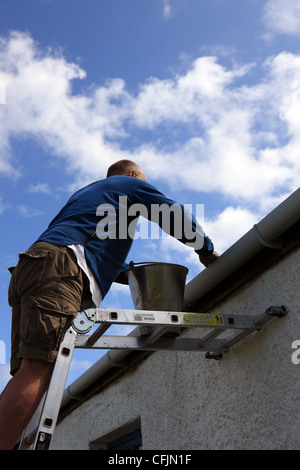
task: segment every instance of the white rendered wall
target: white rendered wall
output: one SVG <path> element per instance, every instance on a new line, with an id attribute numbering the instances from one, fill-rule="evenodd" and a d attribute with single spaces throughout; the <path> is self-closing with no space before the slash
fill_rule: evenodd
<path id="1" fill-rule="evenodd" d="M 88 449 L 90 443 L 128 423 L 140 418 L 142 427 L 143 449 L 162 450 L 230 449 L 300 449 L 300 365 L 292 363 L 292 342 L 300 339 L 300 250 L 297 250 L 247 284 L 210 313 L 258 315 L 271 305 L 285 305 L 289 314 L 283 319 L 276 319 L 263 330 L 246 339 L 227 354 L 221 361 L 206 360 L 203 353 L 191 352 L 156 352 L 118 380 L 75 410 L 57 426 L 52 449 Z"/>

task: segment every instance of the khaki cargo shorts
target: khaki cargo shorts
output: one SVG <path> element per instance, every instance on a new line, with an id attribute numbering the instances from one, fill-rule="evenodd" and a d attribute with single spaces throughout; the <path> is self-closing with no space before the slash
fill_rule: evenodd
<path id="1" fill-rule="evenodd" d="M 71 326 L 74 318 L 80 309 L 85 283 L 85 276 L 76 261 L 76 257 L 72 250 L 66 247 L 57 246 L 44 242 L 37 242 L 24 253 L 20 253 L 18 264 L 13 270 L 8 293 L 8 300 L 12 310 L 11 361 L 11 374 L 14 375 L 21 365 L 22 358 L 43 360 L 49 362 L 54 362 L 57 356 L 58 349 L 67 329 Z"/>

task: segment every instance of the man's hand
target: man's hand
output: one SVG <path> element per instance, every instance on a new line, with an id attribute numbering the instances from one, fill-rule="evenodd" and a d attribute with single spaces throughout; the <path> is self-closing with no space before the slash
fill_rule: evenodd
<path id="1" fill-rule="evenodd" d="M 214 251 L 213 252 L 211 255 L 207 256 L 199 256 L 200 262 L 206 267 L 208 267 L 209 266 L 219 258 L 219 254 Z"/>

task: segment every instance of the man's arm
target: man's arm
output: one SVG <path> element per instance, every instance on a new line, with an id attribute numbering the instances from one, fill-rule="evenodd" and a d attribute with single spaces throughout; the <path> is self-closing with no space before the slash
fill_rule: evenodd
<path id="1" fill-rule="evenodd" d="M 190 220 L 192 231 L 187 235 L 195 234 L 195 241 L 185 237 L 185 219 L 186 213 L 183 206 L 175 201 L 167 197 L 153 186 L 145 182 L 139 180 L 135 181 L 138 186 L 137 191 L 131 192 L 134 196 L 132 203 L 139 203 L 145 205 L 148 211 L 148 219 L 156 223 L 167 233 L 174 237 L 181 242 L 189 246 L 193 246 L 196 253 L 199 257 L 200 262 L 206 267 L 207 267 L 217 260 L 220 256 L 214 250 L 214 245 L 210 238 L 205 233 L 203 229 L 194 216 L 191 213 L 187 220 Z M 162 221 L 162 212 L 159 219 L 152 217 L 151 205 L 155 205 L 162 209 L 166 206 L 170 208 L 181 207 L 183 211 L 176 211 L 174 210 L 172 219 L 171 217 L 172 211 L 165 213 L 170 216 L 170 224 L 167 231 Z M 174 223 L 179 223 L 179 228 L 183 228 L 180 237 L 176 236 L 175 231 Z M 197 245 L 202 245 L 200 249 Z"/>
<path id="2" fill-rule="evenodd" d="M 214 251 L 214 245 L 210 239 L 205 233 L 202 227 L 192 213 L 188 212 L 183 205 L 167 197 L 153 186 L 145 182 L 137 181 L 139 186 L 136 191 L 132 193 L 134 196 L 134 203 L 142 204 L 146 209 L 146 213 L 141 215 L 158 224 L 163 231 L 175 238 L 182 243 L 193 248 L 198 256 L 206 256 Z"/>

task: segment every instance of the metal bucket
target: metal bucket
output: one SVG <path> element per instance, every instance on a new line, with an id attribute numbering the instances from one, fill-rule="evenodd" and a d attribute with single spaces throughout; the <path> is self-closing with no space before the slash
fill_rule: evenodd
<path id="1" fill-rule="evenodd" d="M 165 263 L 139 263 L 135 264 L 131 262 L 130 264 L 131 268 L 126 273 L 133 301 L 136 309 L 141 310 L 172 311 L 182 311 L 183 298 L 186 279 L 188 271 L 186 267 L 177 264 Z"/>

